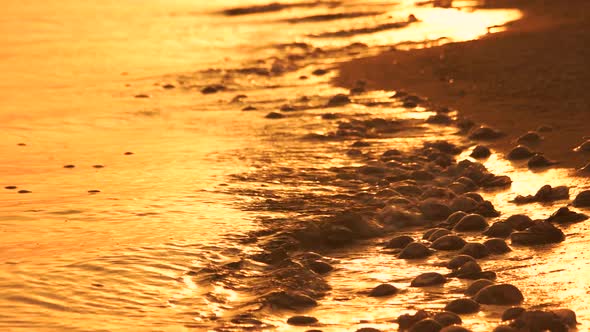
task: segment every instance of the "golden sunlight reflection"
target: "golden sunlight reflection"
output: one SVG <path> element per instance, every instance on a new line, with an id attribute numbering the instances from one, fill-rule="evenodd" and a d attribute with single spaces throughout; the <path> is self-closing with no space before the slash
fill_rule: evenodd
<path id="1" fill-rule="evenodd" d="M 454 147 L 474 144 L 456 131 L 461 110 L 441 109 L 424 97 L 386 86 L 369 92 L 372 82 L 355 76 L 353 86 L 339 83 L 346 63 L 404 50 L 472 40 L 507 29 L 510 22 L 524 18 L 521 9 L 479 9 L 480 1 L 378 1 L 156 0 L 52 1 L 6 1 L 0 21 L 0 166 L 0 331 L 179 331 L 304 330 L 293 326 L 292 316 L 302 314 L 320 320 L 308 327 L 328 332 L 372 327 L 387 331 L 398 330 L 397 316 L 421 309 L 440 312 L 450 300 L 462 298 L 471 281 L 451 275 L 446 263 L 458 252 L 429 250 L 421 259 L 398 259 L 401 248 L 384 248 L 391 235 L 405 235 L 430 246 L 423 232 L 451 214 L 450 204 L 423 207 L 438 195 L 451 201 L 456 159 L 469 159 L 470 148 L 457 155 Z M 582 317 L 590 315 L 589 301 L 580 293 L 589 289 L 589 281 L 578 276 L 590 273 L 585 222 L 563 227 L 568 244 L 519 247 L 502 257 L 477 260 L 483 270 L 498 272 L 498 281 L 514 284 L 526 293 L 526 308 L 569 307 Z M 544 184 L 569 186 L 570 197 L 590 188 L 587 180 L 557 167 L 541 172 L 529 172 L 523 163 L 510 163 L 496 151 L 484 163 L 491 173 L 508 175 L 513 181 L 511 188 L 478 191 L 503 214 L 486 219 L 491 223 L 520 212 L 539 219 L 550 216 L 558 205 L 535 203 L 519 206 L 510 202 L 518 195 L 532 195 Z M 480 312 L 461 316 L 465 326 L 476 332 L 489 331 L 498 324 L 504 307 L 490 306 Z M 412 279 L 427 271 L 447 276 L 442 286 L 410 287 Z M 370 290 L 384 282 L 398 289 L 395 297 L 371 297 Z M 484 242 L 481 233 L 460 234 L 466 242 Z M 440 208 L 446 215 L 429 216 Z"/>

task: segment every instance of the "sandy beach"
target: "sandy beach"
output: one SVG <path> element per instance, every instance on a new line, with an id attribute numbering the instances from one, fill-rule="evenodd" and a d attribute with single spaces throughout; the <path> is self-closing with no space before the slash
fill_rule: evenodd
<path id="1" fill-rule="evenodd" d="M 488 7 L 517 6 L 525 12 L 524 19 L 508 24 L 508 31 L 493 34 L 479 40 L 448 44 L 438 47 L 408 51 L 391 51 L 372 57 L 351 61 L 342 65 L 340 75 L 334 80 L 338 85 L 351 88 L 360 80 L 367 82 L 367 87 L 372 89 L 403 90 L 428 98 L 432 105 L 457 109 L 461 115 L 481 124 L 486 124 L 507 133 L 505 137 L 489 145 L 505 153 L 516 145 L 515 141 L 519 136 L 542 126 L 550 126 L 553 130 L 542 134 L 545 139 L 534 148 L 565 167 L 580 167 L 588 162 L 588 156 L 572 151 L 589 135 L 588 124 L 590 120 L 590 98 L 587 92 L 590 80 L 590 68 L 587 64 L 590 53 L 590 49 L 585 41 L 590 39 L 589 3 L 585 1 L 556 2 L 535 0 L 515 2 L 501 1 L 488 1 Z"/>

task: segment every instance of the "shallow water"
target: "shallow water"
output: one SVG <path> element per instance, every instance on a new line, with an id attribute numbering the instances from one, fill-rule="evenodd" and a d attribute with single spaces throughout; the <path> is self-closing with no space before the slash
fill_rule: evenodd
<path id="1" fill-rule="evenodd" d="M 101 1 L 100 5 L 74 1 L 26 1 L 5 3 L 0 21 L 0 68 L 5 78 L 0 84 L 1 186 L 18 186 L 17 190 L 0 190 L 0 327 L 4 330 L 76 330 L 83 331 L 150 330 L 173 331 L 213 329 L 251 298 L 246 279 L 259 273 L 256 265 L 241 278 L 211 282 L 199 275 L 199 270 L 232 262 L 260 249 L 246 240 L 248 232 L 262 228 L 261 217 L 312 217 L 323 212 L 292 208 L 289 213 L 253 209 L 257 202 L 273 196 L 332 193 L 343 189 L 314 180 L 313 173 L 321 174 L 331 167 L 361 165 L 346 155 L 349 142 L 320 143 L 300 139 L 308 133 L 327 133 L 336 123 L 323 121 L 320 114 L 331 112 L 421 120 L 433 113 L 420 108 L 410 111 L 389 100 L 390 91 L 359 97 L 358 103 L 336 109 L 312 108 L 274 123 L 263 116 L 303 96 L 311 97 L 307 105 L 324 105 L 330 96 L 343 91 L 328 84 L 334 72 L 318 77 L 309 74 L 316 68 L 331 68 L 333 63 L 402 43 L 402 48 L 478 38 L 491 27 L 521 17 L 517 10 L 474 11 L 416 6 L 409 0 L 396 5 L 382 2 L 344 1 L 338 6 L 323 5 L 228 18 L 219 13 L 228 7 L 267 3 L 263 1 L 213 0 L 205 3 L 192 1 Z M 369 244 L 365 251 L 334 253 L 341 262 L 327 280 L 334 289 L 313 314 L 335 331 L 354 326 L 363 319 L 392 329 L 390 320 L 410 306 L 436 308 L 443 305 L 442 292 L 410 292 L 389 302 L 368 300 L 355 294 L 378 281 L 392 281 L 403 287 L 414 273 L 430 268 L 431 262 L 401 265 Z M 560 258 L 583 271 L 589 259 L 564 256 L 552 251 L 533 257 L 535 263 L 504 280 L 526 287 L 530 295 L 549 298 L 547 302 L 566 305 L 584 315 L 588 305 L 571 291 L 588 288 L 579 278 L 575 287 L 548 290 L 547 283 L 575 279 L 576 270 L 554 272 Z M 579 191 L 587 184 L 554 170 L 536 176 L 491 157 L 487 167 L 517 179 L 512 190 L 489 196 L 503 213 L 509 214 L 515 207 L 502 203 L 512 195 L 534 193 L 538 183 L 569 184 Z M 302 61 L 296 68 L 276 77 L 235 73 L 232 69 L 256 65 L 272 67 L 290 52 L 275 45 L 301 42 L 335 52 Z M 376 143 L 379 148 L 394 146 L 411 148 L 442 133 L 456 139 L 451 128 L 420 126 Z M 422 20 L 403 28 L 331 38 L 313 36 L 407 20 L 410 13 Z M 568 245 L 584 247 L 584 224 L 568 228 Z M 202 95 L 199 90 L 208 84 L 224 82 L 231 90 L 213 95 Z M 264 320 L 280 329 L 291 330 L 282 323 L 289 313 L 270 312 Z M 369 14 L 334 20 L 302 19 L 335 12 Z M 542 218 L 555 208 L 532 205 L 517 208 Z M 372 47 L 344 52 L 338 48 L 358 41 Z M 485 331 L 490 321 L 476 316 L 467 321 Z M 389 103 L 371 108 L 361 98 Z M 248 94 L 247 102 L 230 102 L 237 94 Z M 277 168 L 289 175 L 279 180 L 271 177 Z M 246 105 L 254 105 L 259 111 L 241 112 Z M 453 289 L 462 287 L 455 282 L 444 287 Z M 268 173 L 267 179 L 247 175 Z M 166 83 L 175 85 L 174 89 L 162 89 Z M 133 98 L 144 93 L 150 98 Z M 535 255 L 524 251 L 519 256 Z"/>

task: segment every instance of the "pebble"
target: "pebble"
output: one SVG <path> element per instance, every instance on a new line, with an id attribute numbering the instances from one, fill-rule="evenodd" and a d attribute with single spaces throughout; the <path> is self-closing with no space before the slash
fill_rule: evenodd
<path id="1" fill-rule="evenodd" d="M 469 155 L 473 158 L 478 159 L 483 159 L 488 158 L 491 154 L 491 150 L 487 147 L 481 145 L 477 145 L 473 150 L 471 154 Z"/>
<path id="2" fill-rule="evenodd" d="M 362 327 L 364 328 L 357 329 L 356 332 L 381 332 L 381 330 L 375 328 L 369 327 Z M 307 331 L 305 332 L 309 332 L 311 331 Z"/>
<path id="3" fill-rule="evenodd" d="M 284 115 L 276 112 L 269 112 L 265 117 L 265 118 L 270 119 L 281 119 L 285 117 Z"/>
<path id="4" fill-rule="evenodd" d="M 533 220 L 529 217 L 523 214 L 515 214 L 506 219 L 505 221 L 511 228 L 515 230 L 522 231 L 530 227 L 534 224 Z"/>
<path id="5" fill-rule="evenodd" d="M 472 331 L 464 327 L 457 325 L 453 325 L 451 326 L 447 326 L 440 330 L 440 332 L 470 332 Z"/>
<path id="6" fill-rule="evenodd" d="M 173 89 L 176 87 L 172 84 L 166 84 L 161 87 L 164 89 Z"/>
<path id="7" fill-rule="evenodd" d="M 466 255 L 458 255 L 449 261 L 446 266 L 450 269 L 457 269 L 459 268 L 468 262 L 475 262 L 475 260 L 473 257 Z"/>
<path id="8" fill-rule="evenodd" d="M 452 212 L 448 205 L 441 201 L 436 199 L 430 198 L 423 201 L 419 204 L 419 208 L 425 218 L 431 220 L 445 220 Z"/>
<path id="9" fill-rule="evenodd" d="M 314 317 L 308 316 L 293 316 L 288 319 L 287 322 L 290 325 L 301 326 L 305 326 L 312 325 L 316 323 L 318 323 L 318 319 Z"/>
<path id="10" fill-rule="evenodd" d="M 97 189 L 93 190 L 88 190 L 88 193 L 93 194 L 100 193 L 100 190 L 95 190 Z"/>
<path id="11" fill-rule="evenodd" d="M 573 202 L 574 207 L 590 207 L 590 190 L 586 190 L 581 192 L 576 196 L 576 197 Z"/>
<path id="12" fill-rule="evenodd" d="M 314 272 L 320 274 L 325 274 L 332 271 L 333 270 L 333 266 L 328 263 L 320 261 L 313 261 L 308 263 L 308 267 Z"/>
<path id="13" fill-rule="evenodd" d="M 552 222 L 560 224 L 575 223 L 583 221 L 589 218 L 587 215 L 580 213 L 575 212 L 566 207 L 560 208 L 549 217 L 545 220 L 548 222 Z"/>
<path id="14" fill-rule="evenodd" d="M 453 121 L 452 117 L 446 114 L 438 113 L 436 114 L 431 116 L 425 121 L 428 123 L 433 124 L 450 125 Z"/>
<path id="15" fill-rule="evenodd" d="M 547 158 L 542 155 L 538 154 L 535 154 L 528 162 L 527 164 L 529 168 L 533 169 L 538 168 L 543 168 L 551 166 L 557 164 L 557 162 L 552 160 L 547 159 Z"/>
<path id="16" fill-rule="evenodd" d="M 455 212 L 458 211 L 471 212 L 477 209 L 479 203 L 473 199 L 469 197 L 464 196 L 460 196 L 455 198 L 451 201 L 450 206 L 451 210 Z"/>
<path id="17" fill-rule="evenodd" d="M 497 139 L 503 136 L 504 136 L 504 134 L 496 130 L 489 127 L 483 126 L 479 127 L 471 130 L 468 137 L 473 140 L 492 140 Z"/>
<path id="18" fill-rule="evenodd" d="M 519 160 L 528 159 L 535 155 L 536 154 L 527 147 L 522 145 L 518 145 L 509 152 L 505 157 L 509 160 Z"/>
<path id="19" fill-rule="evenodd" d="M 403 236 L 398 236 L 389 240 L 385 246 L 385 248 L 390 249 L 402 249 L 404 248 L 409 244 L 415 241 L 412 237 L 405 235 L 401 235 Z"/>
<path id="20" fill-rule="evenodd" d="M 317 302 L 313 299 L 306 295 L 295 292 L 283 291 L 276 291 L 267 295 L 266 299 L 268 303 L 279 308 L 290 309 L 296 309 L 309 307 L 316 306 Z"/>
<path id="21" fill-rule="evenodd" d="M 451 275 L 455 276 L 459 278 L 469 278 L 483 271 L 481 267 L 477 262 L 473 261 L 468 261 L 459 268 L 456 272 L 451 274 Z"/>
<path id="22" fill-rule="evenodd" d="M 456 235 L 446 235 L 441 237 L 436 240 L 431 244 L 431 248 L 438 250 L 446 250 L 450 251 L 455 250 L 459 250 L 466 245 L 466 241 L 460 237 Z"/>
<path id="23" fill-rule="evenodd" d="M 456 231 L 461 232 L 482 231 L 488 227 L 487 221 L 481 215 L 477 214 L 470 214 L 463 217 L 453 228 Z"/>
<path id="24" fill-rule="evenodd" d="M 480 304 L 471 299 L 467 298 L 460 298 L 462 299 L 457 299 L 450 302 L 445 306 L 444 310 L 452 312 L 458 314 L 467 314 L 479 312 L 480 308 Z"/>
<path id="25" fill-rule="evenodd" d="M 409 332 L 438 332 L 442 329 L 442 325 L 434 320 L 430 319 L 425 319 L 418 322 L 412 326 L 409 330 Z"/>
<path id="26" fill-rule="evenodd" d="M 369 294 L 370 297 L 381 297 L 390 296 L 396 294 L 399 290 L 394 286 L 390 284 L 381 284 L 374 288 Z"/>
<path id="27" fill-rule="evenodd" d="M 8 190 L 13 190 L 19 188 L 16 186 L 5 186 L 4 188 Z"/>
<path id="28" fill-rule="evenodd" d="M 447 224 L 452 227 L 453 226 L 455 226 L 461 219 L 467 215 L 468 214 L 462 211 L 458 211 L 453 213 L 446 219 L 445 224 Z"/>
<path id="29" fill-rule="evenodd" d="M 521 307 L 512 307 L 507 309 L 503 312 L 503 313 L 501 317 L 502 321 L 512 320 L 517 318 L 523 313 L 527 310 Z"/>
<path id="30" fill-rule="evenodd" d="M 211 85 L 203 88 L 201 91 L 202 94 L 212 94 L 216 93 L 225 89 L 225 87 L 221 85 Z"/>
<path id="31" fill-rule="evenodd" d="M 415 324 L 420 321 L 428 318 L 429 316 L 427 312 L 423 310 L 419 310 L 414 314 L 412 315 L 408 314 L 404 314 L 399 316 L 397 320 L 397 322 L 399 326 L 399 330 L 406 330 L 413 326 Z"/>
<path id="32" fill-rule="evenodd" d="M 495 305 L 515 305 L 519 304 L 524 301 L 524 297 L 521 291 L 516 287 L 510 284 L 499 284 L 495 285 L 491 285 L 483 288 L 474 296 L 474 300 L 480 304 Z"/>
<path id="33" fill-rule="evenodd" d="M 487 230 L 483 232 L 484 235 L 488 237 L 501 238 L 505 238 L 509 236 L 513 231 L 512 227 L 506 222 L 497 222 L 493 224 L 487 229 Z"/>
<path id="34" fill-rule="evenodd" d="M 492 332 L 518 332 L 518 330 L 512 327 L 505 325 L 500 325 L 495 328 L 494 329 Z"/>
<path id="35" fill-rule="evenodd" d="M 513 244 L 528 245 L 539 245 L 544 244 L 557 243 L 561 242 L 565 240 L 565 236 L 563 232 L 548 222 L 542 222 L 529 227 L 526 231 L 512 233 L 510 238 Z"/>
<path id="36" fill-rule="evenodd" d="M 512 251 L 510 248 L 503 239 L 497 238 L 494 238 L 484 241 L 484 245 L 488 250 L 490 254 L 504 254 L 509 252 Z"/>
<path id="37" fill-rule="evenodd" d="M 64 165 L 63 168 L 66 168 L 70 169 L 71 168 L 75 168 L 75 165 L 69 164 L 68 165 Z"/>
<path id="38" fill-rule="evenodd" d="M 517 139 L 517 143 L 522 144 L 534 144 L 539 142 L 543 140 L 543 137 L 539 134 L 538 133 L 533 131 L 529 131 L 521 136 Z"/>
<path id="39" fill-rule="evenodd" d="M 494 284 L 493 281 L 486 279 L 478 279 L 471 283 L 465 292 L 466 295 L 470 295 L 471 296 L 476 294 L 482 289 L 486 287 Z"/>
<path id="40" fill-rule="evenodd" d="M 420 274 L 420 275 L 413 279 L 410 285 L 410 287 L 424 287 L 438 285 L 443 284 L 447 281 L 445 277 L 439 273 L 435 272 L 428 272 L 426 273 Z"/>
<path id="41" fill-rule="evenodd" d="M 140 99 L 145 99 L 150 98 L 150 96 L 146 94 L 138 94 L 133 97 Z"/>
<path id="42" fill-rule="evenodd" d="M 574 151 L 579 152 L 590 152 L 590 140 L 587 140 L 580 145 L 574 149 Z"/>
<path id="43" fill-rule="evenodd" d="M 125 152 L 124 155 L 132 155 L 135 153 L 131 152 Z"/>
<path id="44" fill-rule="evenodd" d="M 23 194 L 32 193 L 32 191 L 26 190 L 19 190 L 18 192 L 19 194 Z"/>
<path id="45" fill-rule="evenodd" d="M 97 165 L 99 164 L 91 166 L 94 168 L 98 168 L 96 169 L 100 168 L 104 168 L 106 166 L 102 165 Z"/>
<path id="46" fill-rule="evenodd" d="M 342 106 L 351 103 L 351 101 L 347 95 L 343 94 L 337 94 L 330 99 L 327 105 L 327 106 L 331 107 L 336 106 Z"/>
<path id="47" fill-rule="evenodd" d="M 480 243 L 468 243 L 458 252 L 461 254 L 468 255 L 473 257 L 477 259 L 486 257 L 490 254 L 486 246 Z"/>
<path id="48" fill-rule="evenodd" d="M 431 235 L 427 238 L 429 242 L 430 241 L 433 242 L 442 237 L 448 235 L 452 234 L 450 233 L 452 232 L 447 229 L 436 229 L 436 231 L 430 234 Z"/>
<path id="49" fill-rule="evenodd" d="M 448 326 L 456 324 L 462 324 L 462 319 L 456 314 L 451 312 L 443 311 L 444 312 L 439 312 L 434 315 L 433 319 L 443 326 Z"/>
<path id="50" fill-rule="evenodd" d="M 580 173 L 582 175 L 590 175 L 590 163 L 588 163 L 582 167 L 579 170 L 578 168 L 578 173 Z"/>
<path id="51" fill-rule="evenodd" d="M 324 75 L 328 73 L 328 71 L 324 69 L 317 69 L 312 72 L 312 75 L 316 76 L 320 76 Z"/>
<path id="52" fill-rule="evenodd" d="M 400 253 L 398 257 L 404 259 L 418 259 L 427 257 L 431 255 L 432 251 L 423 244 L 422 243 L 412 242 L 405 247 Z"/>
<path id="53" fill-rule="evenodd" d="M 257 108 L 253 106 L 250 105 L 245 107 L 241 110 L 244 111 L 253 111 L 257 110 Z"/>

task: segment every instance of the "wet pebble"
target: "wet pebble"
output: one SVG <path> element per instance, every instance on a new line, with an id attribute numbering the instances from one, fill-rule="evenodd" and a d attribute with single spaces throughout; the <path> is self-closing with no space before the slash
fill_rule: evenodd
<path id="1" fill-rule="evenodd" d="M 438 285 L 443 284 L 447 281 L 445 277 L 439 273 L 435 272 L 428 272 L 420 275 L 413 279 L 410 285 L 412 287 L 424 287 Z"/>
<path id="2" fill-rule="evenodd" d="M 586 190 L 581 192 L 576 196 L 576 197 L 573 202 L 574 207 L 590 207 L 590 190 Z"/>
<path id="3" fill-rule="evenodd" d="M 318 319 L 314 317 L 308 316 L 293 316 L 288 319 L 287 322 L 289 325 L 300 326 L 305 326 L 312 325 L 318 323 Z"/>
<path id="4" fill-rule="evenodd" d="M 396 294 L 399 290 L 394 286 L 390 284 L 381 284 L 374 288 L 369 294 L 370 297 L 381 297 L 390 296 Z"/>
<path id="5" fill-rule="evenodd" d="M 523 313 L 527 310 L 521 307 L 512 307 L 507 309 L 503 312 L 503 313 L 501 317 L 502 321 L 512 320 L 517 318 Z"/>
<path id="6" fill-rule="evenodd" d="M 482 231 L 488 227 L 487 221 L 481 215 L 477 214 L 470 214 L 463 217 L 453 228 L 455 231 L 462 232 Z"/>
<path id="7" fill-rule="evenodd" d="M 566 207 L 560 208 L 549 217 L 545 221 L 561 224 L 575 223 L 583 221 L 589 218 L 586 214 L 580 213 L 573 211 Z"/>
<path id="8" fill-rule="evenodd" d="M 533 220 L 529 217 L 523 214 L 515 214 L 506 219 L 505 222 L 508 224 L 515 230 L 521 231 L 526 229 L 530 227 L 534 224 Z"/>
<path id="9" fill-rule="evenodd" d="M 410 328 L 415 324 L 420 321 L 428 318 L 430 316 L 429 315 L 426 311 L 422 310 L 418 310 L 417 312 L 412 315 L 410 314 L 404 314 L 398 317 L 397 321 L 400 330 L 406 330 Z"/>
<path id="10" fill-rule="evenodd" d="M 409 332 L 438 332 L 442 329 L 442 325 L 434 320 L 430 319 L 425 319 L 418 322 L 412 326 L 409 330 Z"/>
<path id="11" fill-rule="evenodd" d="M 476 294 L 482 289 L 486 287 L 494 284 L 493 281 L 486 279 L 478 279 L 471 283 L 465 292 L 466 295 L 470 295 L 471 296 Z"/>
<path id="12" fill-rule="evenodd" d="M 4 188 L 8 190 L 13 190 L 19 188 L 16 186 L 12 186 L 13 185 L 9 186 L 5 186 Z"/>
<path id="13" fill-rule="evenodd" d="M 565 236 L 563 232 L 548 222 L 542 222 L 534 225 L 530 227 L 524 231 L 512 233 L 510 238 L 513 244 L 526 245 L 539 245 L 544 244 L 557 243 L 561 242 L 565 240 Z"/>
<path id="14" fill-rule="evenodd" d="M 452 312 L 458 314 L 467 314 L 479 312 L 480 308 L 480 304 L 471 299 L 467 298 L 460 298 L 462 299 L 457 299 L 450 302 L 445 306 L 444 310 Z"/>
<path id="15" fill-rule="evenodd" d="M 496 130 L 489 127 L 484 126 L 480 126 L 482 127 L 475 128 L 471 130 L 468 137 L 473 140 L 492 140 L 497 139 L 505 135 L 499 131 Z"/>
<path id="16" fill-rule="evenodd" d="M 497 238 L 494 238 L 484 241 L 484 245 L 488 250 L 490 254 L 503 254 L 511 251 L 510 247 L 509 247 L 503 239 Z"/>
<path id="17" fill-rule="evenodd" d="M 562 200 L 569 199 L 569 188 L 565 186 L 552 187 L 551 185 L 545 185 L 540 188 L 534 196 L 529 195 L 525 196 L 519 195 L 512 201 L 518 204 L 525 204 L 535 202 L 552 202 L 558 200 Z"/>
<path id="18" fill-rule="evenodd" d="M 244 111 L 253 111 L 257 110 L 257 108 L 253 106 L 250 105 L 245 107 L 241 110 Z"/>
<path id="19" fill-rule="evenodd" d="M 496 327 L 495 327 L 493 331 L 491 332 L 517 332 L 520 331 L 510 326 L 504 325 L 500 325 Z"/>
<path id="20" fill-rule="evenodd" d="M 561 320 L 561 318 L 554 313 L 537 310 L 532 311 L 526 311 L 522 313 L 519 317 L 509 325 L 519 328 L 519 330 L 536 331 L 545 331 L 566 332 L 569 330 L 567 324 Z"/>
<path id="21" fill-rule="evenodd" d="M 459 252 L 460 254 L 467 255 L 471 256 L 477 259 L 486 257 L 490 254 L 486 246 L 480 243 L 472 242 L 474 243 L 467 243 Z"/>
<path id="22" fill-rule="evenodd" d="M 225 88 L 223 85 L 211 85 L 203 88 L 201 91 L 202 94 L 213 94 L 226 89 Z"/>
<path id="23" fill-rule="evenodd" d="M 102 191 L 98 190 L 94 189 L 95 190 L 88 190 L 88 193 L 93 194 L 99 193 Z"/>
<path id="24" fill-rule="evenodd" d="M 453 120 L 449 115 L 441 113 L 437 113 L 437 114 L 430 116 L 426 121 L 427 123 L 434 124 L 450 125 L 453 121 Z"/>
<path id="25" fill-rule="evenodd" d="M 456 314 L 451 312 L 443 311 L 444 312 L 439 312 L 434 315 L 433 319 L 443 326 L 448 326 L 456 324 L 462 324 L 462 319 Z"/>
<path id="26" fill-rule="evenodd" d="M 516 287 L 510 284 L 498 284 L 496 285 L 491 285 L 483 288 L 475 295 L 474 300 L 480 304 L 495 305 L 513 305 L 520 304 L 524 299 L 522 292 Z"/>
<path id="27" fill-rule="evenodd" d="M 145 99 L 150 98 L 150 96 L 146 94 L 138 94 L 134 96 L 135 98 L 140 99 Z"/>
<path id="28" fill-rule="evenodd" d="M 431 220 L 443 220 L 447 218 L 452 212 L 448 205 L 443 202 L 443 201 L 431 198 L 421 202 L 419 205 L 419 208 L 425 218 Z"/>
<path id="29" fill-rule="evenodd" d="M 103 168 L 106 166 L 98 164 L 96 165 L 92 165 L 93 169 L 94 168 L 100 169 L 98 168 Z"/>
<path id="30" fill-rule="evenodd" d="M 586 141 L 574 149 L 574 151 L 579 152 L 590 152 L 590 140 L 586 140 Z"/>
<path id="31" fill-rule="evenodd" d="M 469 197 L 465 196 L 460 196 L 455 198 L 451 201 L 450 206 L 451 210 L 455 212 L 458 211 L 471 212 L 477 209 L 479 203 L 473 199 Z"/>
<path id="32" fill-rule="evenodd" d="M 173 89 L 176 87 L 172 84 L 165 84 L 161 87 L 164 89 Z"/>
<path id="33" fill-rule="evenodd" d="M 445 224 L 446 224 L 452 227 L 456 225 L 461 219 L 467 215 L 467 213 L 462 211 L 458 211 L 453 213 L 445 220 Z"/>
<path id="34" fill-rule="evenodd" d="M 457 325 L 451 325 L 453 326 L 448 326 L 443 328 L 440 332 L 470 332 L 472 331 L 464 327 Z"/>
<path id="35" fill-rule="evenodd" d="M 456 272 L 450 274 L 453 276 L 455 276 L 459 278 L 471 278 L 475 275 L 483 271 L 481 267 L 477 262 L 473 261 L 468 261 L 459 268 Z"/>
<path id="36" fill-rule="evenodd" d="M 431 248 L 438 250 L 447 250 L 449 251 L 462 249 L 466 244 L 466 241 L 460 237 L 456 235 L 446 235 L 437 239 L 431 244 Z"/>
<path id="37" fill-rule="evenodd" d="M 19 190 L 18 193 L 21 194 L 25 194 L 32 193 L 32 191 L 26 190 Z"/>
<path id="38" fill-rule="evenodd" d="M 338 106 L 342 106 L 351 103 L 351 101 L 347 95 L 343 94 L 337 94 L 330 99 L 327 105 L 327 106 L 331 107 Z"/>
<path id="39" fill-rule="evenodd" d="M 427 239 L 432 242 L 436 241 L 437 239 L 450 234 L 452 232 L 447 229 L 441 228 L 442 229 L 437 229 L 429 235 Z"/>
<path id="40" fill-rule="evenodd" d="M 312 72 L 312 75 L 317 76 L 322 76 L 328 73 L 328 71 L 324 69 L 317 69 Z"/>
<path id="41" fill-rule="evenodd" d="M 549 167 L 553 165 L 557 164 L 557 162 L 552 160 L 547 159 L 545 156 L 539 154 L 535 154 L 528 162 L 527 164 L 529 168 L 533 169 Z"/>
<path id="42" fill-rule="evenodd" d="M 590 175 L 590 163 L 588 163 L 582 167 L 579 170 L 578 168 L 578 173 L 581 175 L 586 175 L 586 176 Z"/>
<path id="43" fill-rule="evenodd" d="M 386 243 L 385 248 L 390 249 L 402 249 L 406 247 L 406 246 L 411 243 L 415 241 L 412 237 L 405 235 L 401 235 L 403 236 L 398 236 L 393 238 Z"/>
<path id="44" fill-rule="evenodd" d="M 125 152 L 124 155 L 132 155 L 135 153 L 131 152 Z"/>
<path id="45" fill-rule="evenodd" d="M 381 330 L 375 328 L 369 327 L 364 327 L 359 329 L 358 329 L 354 332 L 381 332 Z M 308 330 L 307 332 L 309 332 Z"/>
<path id="46" fill-rule="evenodd" d="M 501 238 L 505 238 L 509 236 L 513 231 L 512 227 L 506 222 L 497 222 L 493 224 L 483 233 L 483 234 L 488 237 Z"/>
<path id="47" fill-rule="evenodd" d="M 535 153 L 528 148 L 528 147 L 520 145 L 518 145 L 509 152 L 505 157 L 509 160 L 521 160 L 531 158 L 534 154 Z"/>
<path id="48" fill-rule="evenodd" d="M 328 263 L 320 261 L 313 261 L 308 263 L 308 267 L 314 272 L 320 274 L 325 274 L 333 270 L 333 266 Z"/>
<path id="49" fill-rule="evenodd" d="M 63 168 L 72 169 L 70 168 L 75 168 L 75 165 L 69 164 L 68 165 L 64 165 Z"/>
<path id="50" fill-rule="evenodd" d="M 475 260 L 472 256 L 464 255 L 458 255 L 449 261 L 446 266 L 450 269 L 458 269 L 462 266 L 468 262 L 475 262 Z"/>
<path id="51" fill-rule="evenodd" d="M 400 253 L 398 257 L 404 259 L 418 259 L 427 257 L 431 255 L 432 251 L 422 243 L 413 242 L 407 245 Z"/>
<path id="52" fill-rule="evenodd" d="M 488 158 L 491 154 L 491 152 L 489 148 L 481 145 L 477 145 L 473 150 L 471 154 L 469 155 L 473 158 L 478 159 L 483 159 Z"/>
<path id="53" fill-rule="evenodd" d="M 538 133 L 533 131 L 530 131 L 522 135 L 517 139 L 517 143 L 522 144 L 534 144 L 538 143 L 543 140 L 543 137 L 539 134 Z"/>
<path id="54" fill-rule="evenodd" d="M 296 309 L 315 306 L 318 305 L 316 301 L 307 295 L 301 294 L 295 292 L 281 291 L 276 291 L 266 295 L 266 299 L 268 303 L 279 308 L 290 309 Z"/>
<path id="55" fill-rule="evenodd" d="M 276 112 L 269 112 L 265 117 L 265 118 L 270 119 L 281 119 L 285 117 L 284 115 Z"/>

